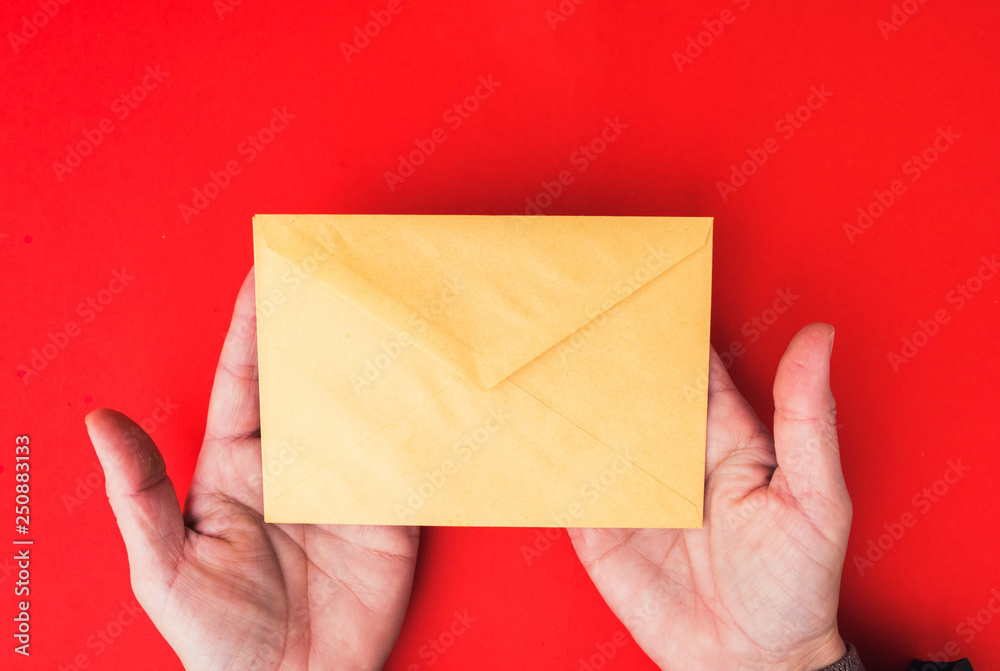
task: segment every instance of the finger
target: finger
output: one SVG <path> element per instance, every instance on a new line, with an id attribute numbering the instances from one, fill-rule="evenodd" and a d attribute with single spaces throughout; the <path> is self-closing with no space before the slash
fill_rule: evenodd
<path id="1" fill-rule="evenodd" d="M 166 470 L 162 456 L 146 432 L 125 415 L 103 407 L 88 414 L 85 420 L 90 437 L 105 474 L 107 494 L 127 550 L 134 586 L 138 581 L 170 575 L 180 557 L 185 531 L 177 496 Z"/>
<path id="2" fill-rule="evenodd" d="M 224 344 L 217 369 L 209 406 L 206 430 L 206 440 L 228 441 L 245 437 L 259 430 L 260 424 L 254 284 L 254 271 L 252 267 L 238 294 L 230 328 Z"/>
<path id="3" fill-rule="evenodd" d="M 593 571 L 602 560 L 609 557 L 617 549 L 622 546 L 624 540 L 635 533 L 636 529 L 600 528 L 587 528 L 571 527 L 566 530 L 578 557 L 588 572 Z"/>
<path id="4" fill-rule="evenodd" d="M 832 353 L 834 330 L 829 324 L 815 323 L 805 327 L 793 338 L 779 364 L 774 383 L 774 430 L 776 454 L 780 478 L 776 477 L 775 484 L 786 486 L 791 493 L 799 495 L 814 491 L 828 497 L 845 490 L 836 429 L 836 408 L 830 385 L 830 359 Z"/>
<path id="5" fill-rule="evenodd" d="M 773 446 L 770 434 L 746 400 L 736 388 L 720 356 L 712 347 L 709 368 L 708 401 L 708 424 L 706 470 L 712 476 L 723 462 L 732 473 L 739 472 L 748 490 L 765 484 L 774 466 Z"/>

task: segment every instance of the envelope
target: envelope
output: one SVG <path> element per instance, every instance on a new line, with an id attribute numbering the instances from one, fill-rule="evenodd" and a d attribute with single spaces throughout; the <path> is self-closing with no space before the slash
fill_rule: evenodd
<path id="1" fill-rule="evenodd" d="M 256 215 L 254 221 L 264 512 L 267 522 L 412 525 L 572 527 L 698 527 L 702 524 L 711 288 L 712 222 L 711 218 L 328 215 Z"/>

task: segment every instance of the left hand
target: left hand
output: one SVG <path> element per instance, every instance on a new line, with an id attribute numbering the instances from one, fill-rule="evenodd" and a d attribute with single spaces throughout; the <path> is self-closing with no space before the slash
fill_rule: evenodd
<path id="1" fill-rule="evenodd" d="M 107 493 L 128 552 L 133 589 L 140 604 L 189 670 L 235 670 L 380 669 L 391 650 L 407 607 L 417 551 L 418 527 L 378 527 L 264 523 L 262 508 L 262 476 L 254 288 L 252 269 L 240 292 L 216 374 L 204 439 L 183 515 L 160 452 L 146 433 L 128 417 L 108 409 L 96 410 L 86 417 L 90 435 L 106 475 Z"/>

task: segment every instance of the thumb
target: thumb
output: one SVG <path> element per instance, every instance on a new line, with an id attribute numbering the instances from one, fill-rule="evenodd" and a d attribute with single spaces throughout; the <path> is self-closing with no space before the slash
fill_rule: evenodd
<path id="1" fill-rule="evenodd" d="M 90 437 L 105 474 L 107 494 L 127 550 L 134 589 L 138 595 L 151 582 L 158 582 L 171 574 L 180 556 L 185 530 L 182 515 L 174 488 L 166 473 L 165 463 L 159 451 L 146 432 L 125 415 L 103 407 L 88 414 L 85 420 Z"/>
<path id="2" fill-rule="evenodd" d="M 819 500 L 842 500 L 847 495 L 841 468 L 839 447 L 836 429 L 836 408 L 830 385 L 830 360 L 833 346 L 834 328 L 827 324 L 815 323 L 805 327 L 793 338 L 779 364 L 773 390 L 775 407 L 774 424 L 775 454 L 778 466 L 771 484 L 784 487 L 799 500 L 812 493 L 821 495 Z"/>

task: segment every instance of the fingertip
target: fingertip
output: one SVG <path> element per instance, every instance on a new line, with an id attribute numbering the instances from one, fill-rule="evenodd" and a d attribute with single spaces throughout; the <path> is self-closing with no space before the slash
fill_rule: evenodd
<path id="1" fill-rule="evenodd" d="M 85 423 L 92 440 L 99 439 L 109 440 L 126 431 L 135 423 L 124 414 L 110 408 L 103 407 L 92 410 L 85 417 Z"/>
<path id="2" fill-rule="evenodd" d="M 720 366 L 724 367 L 721 357 L 715 349 L 714 347 L 710 346 L 709 365 L 710 370 L 714 367 Z"/>
<path id="3" fill-rule="evenodd" d="M 726 365 L 713 346 L 710 350 L 710 354 L 708 376 L 708 394 L 710 397 L 724 391 L 735 390 L 735 387 L 728 372 Z"/>
<path id="4" fill-rule="evenodd" d="M 826 375 L 829 369 L 829 360 L 832 353 L 834 330 L 832 326 L 821 322 L 817 322 L 804 327 L 793 337 L 779 366 L 779 375 L 790 374 L 797 378 L 807 378 L 817 374 Z"/>
<path id="5" fill-rule="evenodd" d="M 835 330 L 833 326 L 824 322 L 816 322 L 803 327 L 792 340 L 792 345 L 799 341 L 804 341 L 821 349 L 832 349 L 835 334 Z"/>
<path id="6" fill-rule="evenodd" d="M 778 366 L 773 389 L 776 417 L 776 430 L 779 419 L 799 420 L 830 416 L 834 411 L 835 405 L 830 385 L 830 361 L 832 350 L 833 327 L 824 323 L 814 323 L 802 328 L 790 343 Z"/>
<path id="7" fill-rule="evenodd" d="M 90 438 L 109 484 L 114 483 L 128 490 L 142 487 L 146 483 L 158 480 L 167 470 L 162 456 L 146 431 L 126 415 L 110 408 L 99 408 L 87 414 L 85 420 Z"/>
<path id="8" fill-rule="evenodd" d="M 255 267 L 252 265 L 238 293 L 238 300 L 243 297 L 243 300 L 251 300 L 255 298 Z"/>
<path id="9" fill-rule="evenodd" d="M 573 545 L 580 549 L 588 546 L 597 539 L 596 529 L 577 527 L 566 527 L 567 535 Z"/>
<path id="10" fill-rule="evenodd" d="M 593 529 L 574 527 L 569 527 L 565 529 L 570 543 L 580 560 L 584 562 L 589 561 L 592 557 L 594 552 L 593 547 L 596 543 L 596 536 Z"/>
<path id="11" fill-rule="evenodd" d="M 109 423 L 113 423 L 116 412 L 108 408 L 101 407 L 93 410 L 86 414 L 84 419 L 87 430 L 92 442 L 97 442 L 106 434 Z"/>
<path id="12" fill-rule="evenodd" d="M 567 534 L 581 559 L 588 559 L 602 554 L 607 548 L 615 546 L 620 540 L 624 531 L 620 529 L 606 528 L 566 527 Z"/>

